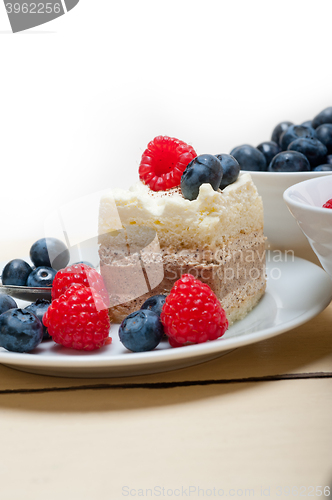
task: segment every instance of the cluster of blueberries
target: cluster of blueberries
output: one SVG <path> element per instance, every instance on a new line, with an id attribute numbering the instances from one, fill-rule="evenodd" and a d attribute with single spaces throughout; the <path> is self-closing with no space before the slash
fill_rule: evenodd
<path id="1" fill-rule="evenodd" d="M 57 270 L 61 269 L 68 264 L 70 257 L 69 251 L 63 242 L 55 238 L 42 238 L 35 242 L 30 249 L 30 258 L 34 266 L 33 268 L 25 261 L 21 259 L 14 259 L 7 263 L 2 272 L 2 285 L 9 285 L 35 287 L 51 287 Z M 56 256 L 51 265 L 49 254 Z"/>
<path id="2" fill-rule="evenodd" d="M 29 352 L 38 346 L 40 342 L 51 338 L 46 327 L 42 324 L 42 319 L 51 302 L 40 298 L 23 309 L 19 308 L 13 298 L 5 294 L 0 294 L 0 345 L 9 351 L 18 352 Z M 54 278 L 57 271 L 68 264 L 70 256 L 67 247 L 59 240 L 55 238 L 42 238 L 33 244 L 30 250 L 30 258 L 35 268 L 22 259 L 15 259 L 7 263 L 2 272 L 2 284 L 7 285 L 40 287 L 51 287 Z M 49 255 L 56 255 L 52 263 L 52 268 Z"/>
<path id="3" fill-rule="evenodd" d="M 313 120 L 307 121 L 299 125 L 294 125 L 292 122 L 286 121 L 279 123 L 274 129 L 272 134 L 271 141 L 262 142 L 256 148 L 247 144 L 239 146 L 233 149 L 230 154 L 236 159 L 241 166 L 241 170 L 256 171 L 284 172 L 319 171 L 332 171 L 332 107 L 328 107 L 319 113 Z"/>
<path id="4" fill-rule="evenodd" d="M 199 155 L 190 162 L 184 171 L 181 178 L 181 189 L 183 197 L 189 200 L 195 200 L 198 196 L 200 186 L 204 183 L 209 183 L 214 190 L 223 189 L 234 182 L 238 177 L 240 170 L 253 171 L 286 172 L 319 171 L 332 171 L 332 107 L 328 107 L 319 113 L 313 120 L 307 121 L 300 125 L 296 125 L 288 121 L 281 122 L 273 130 L 271 141 L 262 142 L 256 148 L 247 144 L 235 147 L 230 154 L 219 154 L 215 155 L 207 154 Z"/>
<path id="5" fill-rule="evenodd" d="M 219 154 L 215 155 L 209 154 L 203 154 L 194 158 L 187 166 L 182 175 L 180 184 L 182 193 L 185 199 L 192 200 L 196 199 L 198 196 L 200 186 L 204 183 L 209 183 L 216 192 L 219 189 L 223 189 L 237 180 L 241 168 L 239 163 L 233 156 L 226 154 Z"/>

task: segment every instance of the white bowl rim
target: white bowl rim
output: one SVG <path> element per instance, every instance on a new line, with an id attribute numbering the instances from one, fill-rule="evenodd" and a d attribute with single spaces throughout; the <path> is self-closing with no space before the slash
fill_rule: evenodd
<path id="1" fill-rule="evenodd" d="M 332 217 L 332 209 L 326 208 L 306 204 L 303 202 L 297 201 L 292 198 L 291 199 L 291 195 L 296 188 L 305 184 L 313 184 L 321 182 L 321 177 L 315 178 L 302 181 L 291 186 L 285 190 L 283 194 L 283 198 L 287 205 L 290 205 L 299 208 L 308 212 L 313 212 L 319 214 L 327 214 L 329 211 Z M 332 180 L 332 174 L 331 176 L 331 182 Z"/>
<path id="2" fill-rule="evenodd" d="M 310 177 L 310 178 L 306 180 L 311 180 L 311 176 L 313 178 L 321 177 L 325 176 L 332 175 L 332 170 L 330 171 L 312 171 L 288 172 L 276 172 L 262 171 L 254 170 L 256 171 L 245 170 L 241 170 L 241 173 L 246 173 L 258 175 L 262 175 L 275 176 L 279 177 L 285 175 L 285 176 L 289 176 L 293 175 L 297 177 L 303 176 L 304 175 L 309 175 Z"/>

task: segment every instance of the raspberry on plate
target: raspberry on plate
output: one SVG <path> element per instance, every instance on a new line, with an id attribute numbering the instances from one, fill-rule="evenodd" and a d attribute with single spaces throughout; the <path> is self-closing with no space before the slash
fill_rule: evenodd
<path id="1" fill-rule="evenodd" d="M 144 151 L 139 168 L 139 174 L 140 180 L 146 184 L 154 191 L 166 190 L 180 185 L 181 176 L 187 166 L 197 155 L 195 151 L 191 146 L 180 140 L 166 136 L 158 136 L 149 143 L 147 149 Z"/>
<path id="2" fill-rule="evenodd" d="M 102 276 L 94 269 L 84 264 L 75 264 L 62 269 L 57 272 L 53 281 L 52 292 L 52 300 L 56 299 L 62 295 L 72 284 L 81 284 L 85 286 L 94 288 L 96 291 L 102 298 L 106 307 L 109 305 L 109 297 Z"/>
<path id="3" fill-rule="evenodd" d="M 214 340 L 222 336 L 228 328 L 228 322 L 225 312 L 216 296 L 209 286 L 203 283 L 189 274 L 184 274 L 174 285 L 164 304 L 161 315 L 161 320 L 164 326 L 164 330 L 169 339 L 170 344 L 174 347 L 177 347 L 189 343 L 193 344 L 206 342 L 208 340 Z"/>
<path id="4" fill-rule="evenodd" d="M 328 200 L 323 206 L 323 208 L 327 208 L 332 209 L 332 198 Z"/>
<path id="5" fill-rule="evenodd" d="M 82 284 L 73 284 L 58 298 L 52 301 L 43 318 L 43 322 L 55 342 L 69 348 L 90 351 L 98 349 L 111 342 L 111 337 L 109 337 L 110 322 L 107 310 L 102 298 L 94 289 Z"/>

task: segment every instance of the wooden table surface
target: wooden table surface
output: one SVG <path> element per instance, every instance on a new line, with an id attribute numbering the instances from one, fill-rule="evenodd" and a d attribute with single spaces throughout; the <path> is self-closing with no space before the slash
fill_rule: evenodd
<path id="1" fill-rule="evenodd" d="M 0 498 L 6 500 L 76 500 L 141 498 L 220 498 L 224 497 L 261 498 L 329 497 L 329 488 L 332 484 L 332 303 L 321 314 L 306 324 L 272 339 L 240 348 L 212 361 L 189 368 L 154 375 L 101 379 L 82 379 L 60 378 L 28 374 L 0 365 L 0 406 L 1 438 Z"/>

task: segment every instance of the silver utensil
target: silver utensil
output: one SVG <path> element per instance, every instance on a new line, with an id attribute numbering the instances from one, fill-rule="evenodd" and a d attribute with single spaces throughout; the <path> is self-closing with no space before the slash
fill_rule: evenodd
<path id="1" fill-rule="evenodd" d="M 3 285 L 0 279 L 0 293 L 5 294 L 17 299 L 34 302 L 38 299 L 43 299 L 51 301 L 51 287 L 29 287 L 25 286 Z"/>

